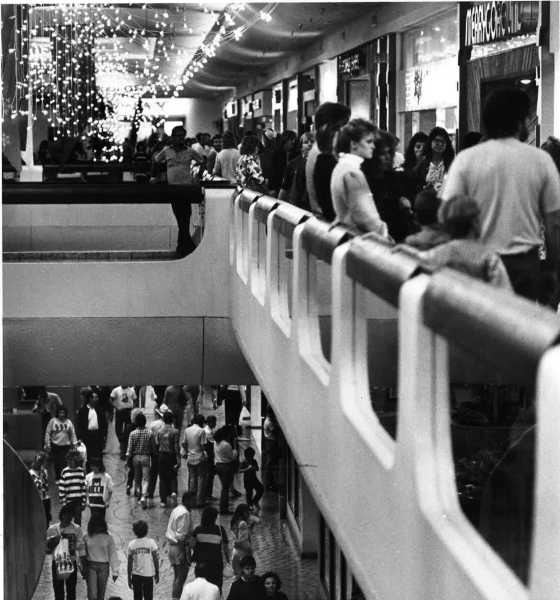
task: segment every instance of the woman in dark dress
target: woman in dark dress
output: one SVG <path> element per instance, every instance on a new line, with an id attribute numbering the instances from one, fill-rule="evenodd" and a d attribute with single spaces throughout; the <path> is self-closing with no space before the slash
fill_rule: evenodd
<path id="1" fill-rule="evenodd" d="M 455 154 L 450 137 L 446 130 L 440 127 L 434 127 L 429 134 L 425 150 L 425 157 L 415 170 L 424 187 L 431 187 L 438 191 L 442 188 L 444 178 L 455 156 Z"/>

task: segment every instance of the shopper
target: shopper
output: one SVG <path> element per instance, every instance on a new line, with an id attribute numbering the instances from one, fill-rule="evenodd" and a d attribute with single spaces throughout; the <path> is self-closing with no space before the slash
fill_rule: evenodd
<path id="1" fill-rule="evenodd" d="M 73 423 L 68 417 L 67 409 L 63 404 L 56 409 L 56 416 L 50 419 L 45 432 L 45 444 L 44 449 L 52 458 L 54 465 L 56 480 L 60 479 L 62 470 L 66 464 L 67 455 L 70 449 L 77 444 L 77 439 Z"/>
<path id="2" fill-rule="evenodd" d="M 86 486 L 84 470 L 81 465 L 81 456 L 77 450 L 70 450 L 67 456 L 68 465 L 62 470 L 58 485 L 59 496 L 61 506 L 69 508 L 72 512 L 75 523 L 81 525 L 82 512 L 86 505 Z"/>
<path id="3" fill-rule="evenodd" d="M 106 519 L 106 511 L 109 506 L 113 490 L 113 481 L 111 476 L 105 471 L 105 467 L 103 463 L 100 459 L 93 459 L 89 462 L 92 470 L 86 476 L 86 485 L 87 505 L 90 509 L 91 517 L 97 516 L 103 519 Z"/>
<path id="4" fill-rule="evenodd" d="M 232 567 L 235 575 L 240 575 L 242 569 L 241 564 L 242 559 L 247 556 L 252 556 L 253 552 L 252 545 L 252 533 L 254 528 L 260 521 L 256 516 L 251 514 L 247 504 L 239 504 L 235 510 L 231 520 L 230 527 L 233 534 L 234 544 L 232 559 Z"/>
<path id="5" fill-rule="evenodd" d="M 189 510 L 194 502 L 194 494 L 188 491 L 183 494 L 181 504 L 174 508 L 170 515 L 165 535 L 168 543 L 168 556 L 174 572 L 174 578 L 172 586 L 172 600 L 179 600 L 188 572 L 191 561 L 191 550 L 194 545 L 192 534 L 193 529 L 191 517 Z"/>
<path id="6" fill-rule="evenodd" d="M 206 579 L 217 586 L 221 593 L 223 578 L 223 574 L 224 564 L 230 563 L 229 554 L 228 537 L 223 527 L 216 525 L 217 511 L 214 507 L 208 506 L 202 512 L 200 525 L 193 530 L 194 545 L 193 560 L 197 564 L 202 563 L 206 565 Z"/>
<path id="7" fill-rule="evenodd" d="M 180 598 L 180 600 L 220 600 L 221 596 L 221 592 L 217 585 L 211 582 L 209 578 L 209 573 L 208 564 L 201 562 L 197 562 L 195 569 L 195 579 L 189 583 L 186 583 L 182 591 Z"/>
<path id="8" fill-rule="evenodd" d="M 425 149 L 425 156 L 423 160 L 418 166 L 415 171 L 418 176 L 425 187 L 431 187 L 440 192 L 446 175 L 455 156 L 451 140 L 446 130 L 441 127 L 434 127 L 429 133 Z"/>
<path id="9" fill-rule="evenodd" d="M 425 157 L 426 146 L 428 139 L 428 135 L 420 130 L 414 134 L 409 141 L 404 156 L 404 162 L 402 166 L 405 173 L 412 174 L 416 168 L 420 165 Z"/>
<path id="10" fill-rule="evenodd" d="M 540 274 L 539 247 L 543 244 L 540 224 L 544 225 L 549 270 L 557 274 L 560 257 L 560 237 L 557 233 L 560 222 L 560 177 L 552 159 L 546 152 L 524 143 L 528 136 L 529 96 L 519 89 L 504 88 L 493 92 L 488 98 L 482 112 L 482 119 L 487 140 L 459 153 L 452 165 L 442 195 L 444 202 L 457 195 L 465 195 L 475 200 L 480 208 L 480 240 L 501 255 L 515 292 L 533 300 L 537 299 Z"/>
<path id="11" fill-rule="evenodd" d="M 259 502 L 264 492 L 263 484 L 259 480 L 257 474 L 259 467 L 257 462 L 255 459 L 255 450 L 251 447 L 249 447 L 244 450 L 244 461 L 240 463 L 240 471 L 243 475 L 244 482 L 244 486 L 246 494 L 247 503 L 250 509 L 258 512 L 259 508 Z"/>
<path id="12" fill-rule="evenodd" d="M 49 484 L 48 471 L 46 467 L 47 461 L 47 455 L 43 452 L 39 452 L 35 456 L 30 468 L 29 472 L 36 486 L 42 501 L 44 509 L 47 525 L 48 526 L 52 520 L 51 509 L 51 501 L 49 493 Z"/>
<path id="13" fill-rule="evenodd" d="M 281 580 L 277 573 L 271 571 L 267 571 L 262 577 L 264 585 L 265 593 L 265 598 L 268 600 L 288 600 L 287 595 L 280 591 L 281 587 Z"/>
<path id="14" fill-rule="evenodd" d="M 107 425 L 103 411 L 98 407 L 98 400 L 91 387 L 82 387 L 80 390 L 80 397 L 82 405 L 77 414 L 77 438 L 85 444 L 89 462 L 93 459 L 101 460 L 107 432 Z"/>
<path id="15" fill-rule="evenodd" d="M 215 500 L 213 493 L 214 482 L 216 471 L 215 467 L 214 444 L 214 432 L 216 428 L 217 420 L 213 414 L 207 417 L 204 429 L 206 442 L 204 448 L 207 458 L 206 464 L 207 468 L 206 473 L 206 490 L 205 495 L 207 501 Z"/>
<path id="16" fill-rule="evenodd" d="M 241 569 L 240 575 L 233 583 L 228 596 L 228 600 L 263 600 L 265 597 L 265 593 L 263 580 L 255 574 L 256 566 L 256 562 L 253 556 L 245 556 L 242 560 L 240 565 Z"/>
<path id="17" fill-rule="evenodd" d="M 129 543 L 127 552 L 128 558 L 127 571 L 129 587 L 133 590 L 134 600 L 153 600 L 153 586 L 159 584 L 159 561 L 158 546 L 154 539 L 147 537 L 148 531 L 148 524 L 143 520 L 139 520 L 134 523 L 132 528 L 136 538 Z"/>
<path id="18" fill-rule="evenodd" d="M 215 443 L 214 451 L 216 472 L 220 480 L 221 485 L 220 504 L 220 514 L 225 515 L 232 514 L 229 508 L 229 494 L 233 481 L 235 473 L 235 465 L 237 458 L 237 451 L 233 449 L 231 442 L 228 439 L 230 434 L 228 426 L 224 426 L 217 430 L 214 435 Z"/>
<path id="19" fill-rule="evenodd" d="M 206 488 L 206 453 L 204 449 L 206 442 L 205 433 L 203 428 L 204 424 L 204 417 L 197 415 L 193 419 L 192 424 L 185 430 L 182 443 L 183 452 L 187 462 L 188 474 L 188 488 L 189 492 L 196 494 L 197 503 L 196 507 L 203 507 L 205 502 Z"/>
<path id="20" fill-rule="evenodd" d="M 263 171 L 260 162 L 258 154 L 258 138 L 254 135 L 245 135 L 241 141 L 240 156 L 236 168 L 236 182 L 241 188 L 245 188 L 264 193 L 268 192 Z"/>
<path id="21" fill-rule="evenodd" d="M 112 404 L 115 410 L 115 432 L 120 444 L 121 459 L 124 460 L 126 451 L 126 426 L 131 423 L 131 413 L 137 399 L 137 396 L 133 386 L 123 385 L 119 385 L 112 390 L 110 396 Z"/>
<path id="22" fill-rule="evenodd" d="M 403 242 L 419 250 L 428 250 L 438 245 L 446 242 L 450 240 L 450 235 L 446 232 L 438 221 L 438 212 L 441 204 L 441 200 L 438 196 L 436 191 L 432 188 L 421 191 L 416 197 L 414 205 L 415 207 L 414 212 L 416 220 L 422 229 L 418 233 L 408 236 Z"/>
<path id="23" fill-rule="evenodd" d="M 73 521 L 73 509 L 69 506 L 63 506 L 59 513 L 59 521 L 48 528 L 47 533 L 47 552 L 53 554 L 52 567 L 52 582 L 55 600 L 76 600 L 77 573 L 85 575 L 85 548 L 83 532 L 80 526 Z"/>
<path id="24" fill-rule="evenodd" d="M 338 136 L 337 149 L 340 154 L 338 162 L 332 174 L 331 183 L 331 193 L 336 216 L 335 223 L 340 223 L 350 228 L 358 234 L 374 232 L 383 237 L 388 237 L 387 225 L 381 219 L 374 202 L 371 192 L 364 174 L 359 167 L 365 158 L 372 158 L 374 146 L 374 133 L 376 129 L 372 123 L 363 119 L 354 119 L 342 128 Z"/>
<path id="25" fill-rule="evenodd" d="M 154 444 L 152 432 L 146 428 L 146 416 L 140 411 L 136 416 L 134 421 L 136 427 L 130 435 L 126 455 L 127 459 L 131 459 L 134 472 L 134 480 L 135 494 L 141 493 L 140 498 L 140 502 L 143 508 L 147 508 L 147 495 L 149 482 L 150 464 L 152 449 Z"/>
<path id="26" fill-rule="evenodd" d="M 98 515 L 92 515 L 88 523 L 87 534 L 85 537 L 85 541 L 87 564 L 87 596 L 88 600 L 104 600 L 107 581 L 109 576 L 109 569 L 111 570 L 113 581 L 117 580 L 120 563 L 113 537 L 108 533 L 107 524 L 104 518 Z"/>
<path id="27" fill-rule="evenodd" d="M 310 210 L 306 187 L 305 174 L 305 169 L 307 157 L 315 140 L 315 135 L 310 132 L 306 132 L 300 137 L 299 151 L 299 155 L 288 162 L 280 188 L 278 199 L 283 200 L 306 210 Z"/>
<path id="28" fill-rule="evenodd" d="M 163 415 L 163 420 L 164 426 L 156 435 L 156 446 L 158 450 L 159 486 L 161 506 L 165 507 L 169 496 L 175 503 L 177 496 L 177 474 L 180 463 L 179 432 L 173 425 L 173 415 L 170 411 L 166 411 Z"/>
<path id="29" fill-rule="evenodd" d="M 223 136 L 223 149 L 218 152 L 213 171 L 214 175 L 230 181 L 236 181 L 236 169 L 240 154 L 235 137 L 232 132 L 226 131 Z"/>

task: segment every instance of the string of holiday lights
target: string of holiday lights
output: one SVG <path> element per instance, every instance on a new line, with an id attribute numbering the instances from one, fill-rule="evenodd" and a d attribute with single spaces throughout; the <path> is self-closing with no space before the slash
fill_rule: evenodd
<path id="1" fill-rule="evenodd" d="M 55 140 L 61 137 L 111 137 L 110 132 L 126 121 L 149 120 L 136 110 L 141 97 L 179 96 L 190 79 L 205 66 L 224 42 L 240 39 L 249 28 L 258 21 L 269 22 L 276 4 L 270 4 L 256 12 L 244 3 L 229 4 L 221 13 L 200 3 L 200 10 L 216 19 L 210 32 L 185 67 L 191 51 L 181 48 L 181 35 L 196 34 L 187 18 L 188 8 L 180 4 L 172 8 L 146 4 L 139 5 L 85 4 L 70 3 L 61 5 L 45 4 L 15 6 L 13 47 L 9 49 L 8 59 L 14 60 L 16 84 L 12 98 L 4 98 L 4 115 L 14 118 L 31 114 L 34 121 L 41 112 L 53 129 Z M 107 147 L 106 158 L 113 159 L 119 156 L 118 139 Z"/>

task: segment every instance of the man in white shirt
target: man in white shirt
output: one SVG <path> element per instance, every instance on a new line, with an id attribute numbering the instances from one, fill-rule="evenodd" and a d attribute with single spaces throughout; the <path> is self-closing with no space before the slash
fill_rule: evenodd
<path id="1" fill-rule="evenodd" d="M 524 143 L 528 135 L 529 98 L 524 91 L 506 88 L 495 91 L 488 99 L 483 110 L 482 119 L 488 140 L 459 153 L 451 165 L 442 194 L 443 202 L 456 195 L 465 195 L 475 200 L 480 208 L 480 240 L 500 254 L 515 292 L 531 299 L 537 299 L 540 268 L 539 249 L 542 243 L 541 224 L 544 223 L 547 258 L 550 267 L 557 273 L 560 254 L 558 231 L 560 220 L 560 177 L 551 158 L 546 152 Z"/>
<path id="2" fill-rule="evenodd" d="M 80 396 L 82 405 L 77 414 L 76 427 L 77 437 L 86 445 L 88 460 L 95 459 L 101 460 L 107 431 L 107 425 L 104 413 L 99 409 L 97 396 L 94 396 L 91 387 L 82 387 L 80 390 Z"/>
<path id="3" fill-rule="evenodd" d="M 126 451 L 126 428 L 131 422 L 131 415 L 137 396 L 133 386 L 119 385 L 112 390 L 110 396 L 112 405 L 115 409 L 115 432 L 120 443 L 121 451 L 121 459 L 123 459 Z"/>
<path id="4" fill-rule="evenodd" d="M 205 487 L 206 485 L 207 458 L 205 450 L 206 436 L 204 429 L 204 417 L 196 414 L 191 425 L 185 429 L 182 444 L 187 462 L 188 472 L 189 476 L 188 481 L 188 490 L 196 495 L 197 507 L 204 506 L 206 491 Z"/>
<path id="5" fill-rule="evenodd" d="M 191 550 L 194 545 L 192 534 L 193 529 L 191 516 L 189 510 L 192 505 L 195 495 L 187 491 L 183 495 L 181 504 L 174 508 L 170 515 L 166 532 L 166 538 L 168 542 L 168 553 L 169 559 L 174 571 L 174 579 L 172 587 L 172 600 L 179 600 L 188 572 L 191 561 Z"/>
<path id="6" fill-rule="evenodd" d="M 189 583 L 185 584 L 181 595 L 180 600 L 220 600 L 220 591 L 218 587 L 210 582 L 206 579 L 208 570 L 206 563 L 198 562 L 195 567 L 195 579 Z"/>
<path id="7" fill-rule="evenodd" d="M 186 130 L 181 126 L 177 126 L 172 129 L 171 143 L 153 156 L 154 163 L 166 162 L 167 184 L 174 186 L 186 186 L 194 183 L 191 173 L 191 162 L 194 161 L 200 164 L 205 160 L 194 150 L 185 146 Z M 171 194 L 171 206 L 177 221 L 178 227 L 177 254 L 181 256 L 185 256 L 193 251 L 196 247 L 190 235 L 191 202 L 187 196 L 189 192 L 185 191 L 184 195 Z"/>

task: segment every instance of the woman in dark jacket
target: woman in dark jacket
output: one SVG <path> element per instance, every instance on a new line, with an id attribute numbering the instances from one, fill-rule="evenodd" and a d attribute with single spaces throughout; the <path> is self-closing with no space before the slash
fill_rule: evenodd
<path id="1" fill-rule="evenodd" d="M 207 568 L 207 580 L 222 589 L 224 562 L 229 564 L 228 542 L 228 538 L 224 528 L 216 523 L 217 511 L 213 506 L 206 506 L 202 512 L 200 525 L 193 530 L 193 537 L 195 542 L 193 558 L 194 562 L 199 563 L 205 563 Z"/>

